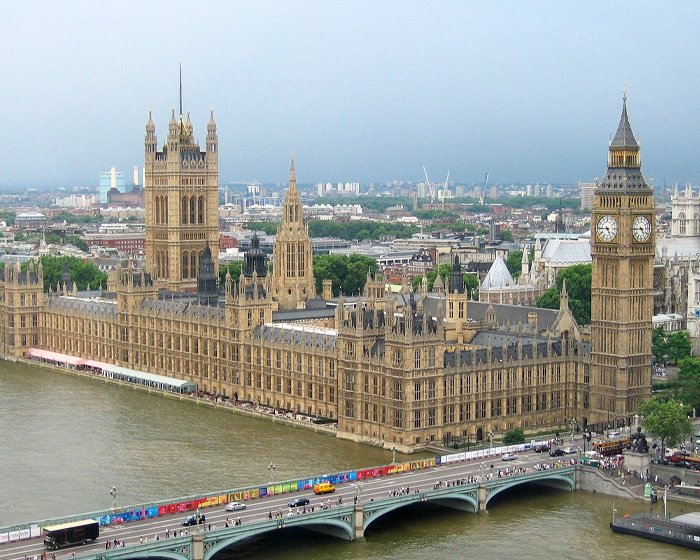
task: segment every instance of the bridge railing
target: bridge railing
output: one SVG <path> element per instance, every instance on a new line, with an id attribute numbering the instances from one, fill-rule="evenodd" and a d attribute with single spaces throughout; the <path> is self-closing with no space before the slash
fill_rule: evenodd
<path id="1" fill-rule="evenodd" d="M 125 522 L 169 514 L 181 514 L 201 508 L 206 508 L 223 504 L 230 500 L 247 501 L 271 495 L 286 493 L 312 488 L 314 484 L 324 481 L 339 484 L 359 482 L 363 480 L 459 462 L 465 462 L 477 458 L 496 456 L 508 450 L 515 451 L 522 451 L 521 446 L 511 446 L 482 450 L 478 452 L 460 453 L 385 465 L 321 475 L 306 479 L 289 480 L 265 485 L 251 486 L 208 493 L 204 493 L 164 500 L 70 515 L 11 525 L 0 527 L 0 544 L 39 537 L 44 526 L 86 519 L 96 519 L 103 525 Z"/>
<path id="2" fill-rule="evenodd" d="M 51 525 L 87 519 L 96 519 L 103 525 L 125 522 L 164 515 L 182 513 L 224 504 L 228 501 L 247 501 L 271 495 L 289 493 L 311 488 L 319 482 L 328 481 L 335 485 L 358 482 L 362 480 L 426 468 L 435 467 L 439 462 L 439 457 L 428 458 L 320 475 L 310 478 L 283 481 L 275 483 L 245 487 L 179 497 L 171 499 L 144 503 L 117 508 L 106 509 L 27 522 L 0 527 L 0 544 L 17 541 L 40 536 L 43 527 Z"/>

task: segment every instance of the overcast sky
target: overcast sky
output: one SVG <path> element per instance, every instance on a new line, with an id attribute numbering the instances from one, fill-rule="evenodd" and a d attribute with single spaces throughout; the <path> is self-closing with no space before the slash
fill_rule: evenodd
<path id="1" fill-rule="evenodd" d="M 584 182 L 605 174 L 608 143 L 619 121 L 623 85 L 628 87 L 628 110 L 632 127 L 642 147 L 642 170 L 657 183 L 700 183 L 700 2 L 524 2 L 258 1 L 243 2 L 6 2 L 0 22 L 0 135 L 0 188 L 19 186 L 97 186 L 99 173 L 115 166 L 130 178 L 134 165 L 143 166 L 145 125 L 151 108 L 160 145 L 165 140 L 171 108 L 178 106 L 178 65 L 183 62 L 184 109 L 190 110 L 196 136 L 203 147 L 210 107 L 214 109 L 220 144 L 220 182 L 241 181 L 286 182 L 291 152 L 295 153 L 298 182 L 423 180 L 423 164 L 434 182 L 446 176 L 460 183 L 481 182 L 488 171 L 492 182 Z"/>

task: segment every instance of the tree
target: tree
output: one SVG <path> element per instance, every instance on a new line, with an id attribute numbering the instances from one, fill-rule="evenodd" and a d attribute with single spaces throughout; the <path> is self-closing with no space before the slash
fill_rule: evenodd
<path id="1" fill-rule="evenodd" d="M 555 286 L 545 291 L 538 300 L 537 307 L 555 309 L 559 309 L 559 298 L 561 294 L 563 283 L 566 279 L 566 287 L 569 298 L 569 307 L 575 319 L 579 325 L 590 324 L 591 320 L 591 287 L 592 265 L 574 265 L 562 271 L 557 277 Z"/>
<path id="2" fill-rule="evenodd" d="M 44 287 L 44 291 L 51 289 L 55 290 L 60 281 L 63 271 L 64 263 L 67 262 L 72 281 L 76 284 L 78 290 L 85 290 L 89 284 L 91 288 L 97 289 L 101 286 L 106 286 L 107 278 L 107 274 L 101 271 L 93 264 L 84 262 L 80 259 L 73 257 L 57 257 L 45 255 L 39 258 L 43 268 Z M 28 263 L 22 265 L 24 271 L 28 267 Z"/>
<path id="3" fill-rule="evenodd" d="M 514 242 L 515 240 L 513 234 L 510 230 L 504 230 L 500 232 L 499 236 L 502 241 L 510 242 Z"/>
<path id="4" fill-rule="evenodd" d="M 14 211 L 8 210 L 2 210 L 4 211 L 0 211 L 0 220 L 5 221 L 7 225 L 14 225 L 15 223 L 16 214 Z"/>
<path id="5" fill-rule="evenodd" d="M 523 251 L 521 250 L 510 252 L 506 260 L 506 265 L 512 277 L 516 279 L 521 275 L 522 269 L 522 259 Z"/>
<path id="6" fill-rule="evenodd" d="M 220 286 L 224 285 L 225 281 L 226 274 L 227 270 L 231 276 L 232 282 L 238 282 L 240 277 L 241 272 L 243 268 L 243 261 L 232 261 L 225 265 L 219 265 L 219 284 Z"/>
<path id="7" fill-rule="evenodd" d="M 89 247 L 87 243 L 82 239 L 74 235 L 67 235 L 65 241 L 66 243 L 73 245 L 79 249 L 85 252 L 89 252 Z"/>
<path id="8" fill-rule="evenodd" d="M 678 373 L 675 381 L 670 383 L 670 387 L 671 394 L 675 396 L 684 403 L 696 409 L 700 409 L 700 360 L 696 358 L 688 357 L 680 359 Z"/>
<path id="9" fill-rule="evenodd" d="M 504 437 L 503 442 L 504 444 L 509 445 L 516 444 L 520 444 L 525 442 L 525 436 L 523 430 L 519 429 L 514 429 L 507 432 Z"/>
<path id="10" fill-rule="evenodd" d="M 479 284 L 478 274 L 466 273 L 463 276 L 468 297 L 469 298 L 478 298 Z"/>
<path id="11" fill-rule="evenodd" d="M 691 352 L 691 344 L 689 334 L 687 331 L 677 331 L 669 334 L 667 337 L 668 353 L 669 358 L 675 365 L 682 359 L 690 356 Z"/>
<path id="12" fill-rule="evenodd" d="M 693 425 L 688 415 L 690 407 L 673 398 L 662 400 L 658 398 L 653 398 L 641 402 L 638 411 L 643 418 L 642 423 L 643 427 L 654 436 L 660 438 L 663 456 L 666 445 L 673 446 L 682 441 L 685 436 L 693 432 Z"/>
<path id="13" fill-rule="evenodd" d="M 376 259 L 355 254 L 351 255 L 319 255 L 314 257 L 313 270 L 316 283 L 317 294 L 322 292 L 322 281 L 327 278 L 333 281 L 333 295 L 338 296 L 341 292 L 346 295 L 356 295 L 362 292 L 365 286 L 368 269 L 371 275 L 375 275 L 378 269 Z"/>
<path id="14" fill-rule="evenodd" d="M 658 326 L 652 329 L 652 353 L 655 363 L 661 363 L 667 361 L 668 351 L 668 344 L 666 332 L 663 326 Z"/>

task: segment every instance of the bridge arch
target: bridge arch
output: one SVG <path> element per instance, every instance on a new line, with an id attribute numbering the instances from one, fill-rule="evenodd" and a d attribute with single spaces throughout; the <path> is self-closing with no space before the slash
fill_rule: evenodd
<path id="1" fill-rule="evenodd" d="M 535 484 L 551 486 L 562 489 L 575 490 L 575 479 L 565 473 L 559 473 L 553 470 L 551 475 L 546 477 L 530 478 L 523 479 L 518 476 L 507 478 L 507 482 L 494 488 L 486 496 L 486 505 L 496 496 L 503 491 L 511 489 L 515 487 L 527 484 Z"/>
<path id="2" fill-rule="evenodd" d="M 306 518 L 300 519 L 296 516 L 292 518 L 281 518 L 275 525 L 268 524 L 244 529 L 240 526 L 232 529 L 232 534 L 218 537 L 210 546 L 205 545 L 204 560 L 210 560 L 219 552 L 247 539 L 257 536 L 287 528 L 300 528 L 322 533 L 345 540 L 353 540 L 354 536 L 352 524 L 342 520 L 329 518 L 323 519 Z M 178 558 L 172 560 L 182 560 Z"/>
<path id="3" fill-rule="evenodd" d="M 173 560 L 189 560 L 190 556 L 170 550 L 163 549 L 141 550 L 137 547 L 134 547 L 133 550 L 125 549 L 122 550 L 114 549 L 107 551 L 107 555 L 110 559 L 121 560 L 141 560 L 149 558 L 153 558 Z M 192 547 L 188 544 L 184 546 L 185 549 Z M 184 547 L 181 546 L 178 548 L 182 549 Z M 98 553 L 97 558 L 101 557 Z"/>
<path id="4" fill-rule="evenodd" d="M 364 530 L 366 531 L 372 523 L 381 517 L 387 514 L 402 508 L 417 504 L 426 503 L 431 503 L 454 509 L 473 513 L 478 511 L 478 500 L 474 497 L 470 495 L 461 493 L 454 493 L 447 495 L 444 494 L 435 496 L 428 494 L 422 494 L 414 495 L 420 499 L 406 500 L 396 498 L 397 502 L 389 501 L 383 501 L 381 506 L 369 511 L 364 523 Z M 369 504 L 365 504 L 366 509 Z"/>

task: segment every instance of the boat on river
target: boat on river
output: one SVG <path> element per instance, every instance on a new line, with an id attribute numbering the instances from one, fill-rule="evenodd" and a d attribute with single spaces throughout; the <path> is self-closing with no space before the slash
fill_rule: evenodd
<path id="1" fill-rule="evenodd" d="M 694 549 L 700 551 L 700 512 L 693 512 L 669 519 L 663 516 L 646 514 L 627 515 L 613 519 L 610 527 L 614 532 L 633 535 L 640 537 Z"/>

